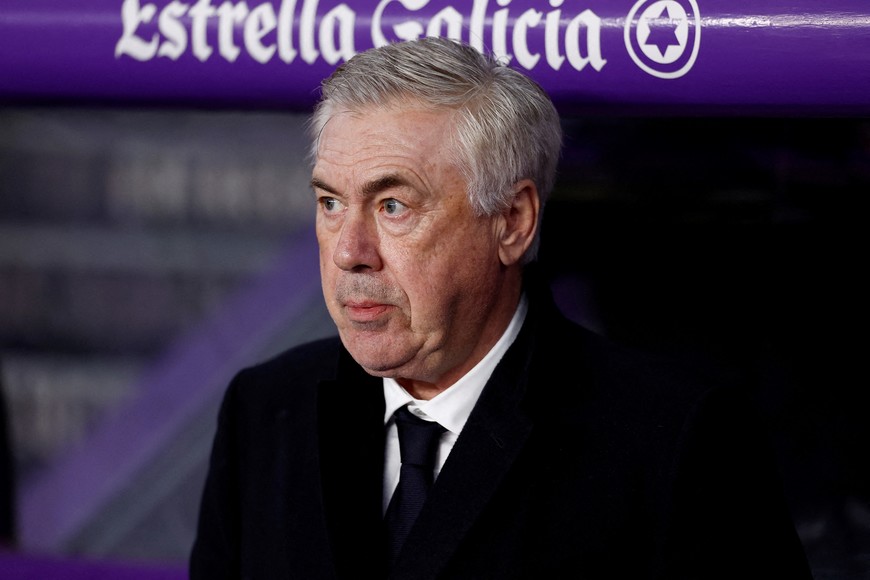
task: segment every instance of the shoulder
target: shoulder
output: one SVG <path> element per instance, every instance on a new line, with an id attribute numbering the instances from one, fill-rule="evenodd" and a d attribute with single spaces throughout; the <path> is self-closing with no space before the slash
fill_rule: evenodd
<path id="1" fill-rule="evenodd" d="M 580 325 L 564 316 L 554 303 L 539 304 L 531 321 L 530 329 L 533 370 L 571 391 L 562 395 L 607 400 L 626 410 L 634 408 L 649 410 L 653 407 L 668 407 L 690 404 L 715 390 L 736 388 L 734 378 L 714 368 L 701 365 L 687 359 L 669 356 L 625 344 Z"/>
<path id="2" fill-rule="evenodd" d="M 301 344 L 284 351 L 273 357 L 244 369 L 239 373 L 247 379 L 267 379 L 274 376 L 281 376 L 285 378 L 304 377 L 316 377 L 325 379 L 334 374 L 338 359 L 342 348 L 340 340 L 336 335 L 326 338 Z"/>
<path id="3" fill-rule="evenodd" d="M 299 400 L 313 395 L 319 382 L 334 378 L 342 347 L 339 337 L 329 337 L 293 347 L 269 359 L 242 369 L 234 376 L 225 394 L 225 406 L 229 400 L 236 406 L 246 406 L 253 405 L 258 407 L 282 405 L 291 400 Z"/>
<path id="4" fill-rule="evenodd" d="M 740 425 L 748 425 L 748 419 L 756 412 L 749 388 L 736 374 L 680 358 L 664 355 L 623 344 L 578 325 L 558 313 L 551 312 L 539 321 L 531 371 L 530 396 L 548 410 L 554 401 L 559 401 L 565 423 L 584 425 L 598 432 L 607 432 L 613 437 L 624 438 L 643 448 L 674 445 L 701 424 L 721 426 L 730 417 Z"/>
<path id="5" fill-rule="evenodd" d="M 636 424 L 645 423 L 658 426 L 671 422 L 683 429 L 686 424 L 702 417 L 709 421 L 711 413 L 749 412 L 751 405 L 748 386 L 737 375 L 709 365 L 702 365 L 692 360 L 648 351 L 620 344 L 606 338 L 593 335 L 587 336 L 583 343 L 585 354 L 583 360 L 594 389 Z"/>

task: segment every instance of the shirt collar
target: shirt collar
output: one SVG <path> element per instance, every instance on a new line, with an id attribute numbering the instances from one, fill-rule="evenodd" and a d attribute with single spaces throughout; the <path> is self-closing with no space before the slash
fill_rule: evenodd
<path id="1" fill-rule="evenodd" d="M 458 435 L 464 426 L 485 385 L 499 362 L 519 333 L 528 309 L 528 302 L 524 293 L 511 320 L 502 336 L 478 364 L 452 385 L 428 401 L 416 400 L 392 378 L 383 378 L 383 385 L 385 404 L 384 425 L 388 423 L 395 411 L 407 403 L 411 411 L 420 416 L 436 421 L 449 431 Z"/>

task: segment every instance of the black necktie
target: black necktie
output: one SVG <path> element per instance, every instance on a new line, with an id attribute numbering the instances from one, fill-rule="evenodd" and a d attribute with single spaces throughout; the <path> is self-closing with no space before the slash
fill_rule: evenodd
<path id="1" fill-rule="evenodd" d="M 390 562 L 394 561 L 422 507 L 433 481 L 434 464 L 440 436 L 446 430 L 437 422 L 423 420 L 412 414 L 405 405 L 395 412 L 394 417 L 398 430 L 401 459 L 400 478 L 385 515 L 388 539 L 388 546 Z"/>

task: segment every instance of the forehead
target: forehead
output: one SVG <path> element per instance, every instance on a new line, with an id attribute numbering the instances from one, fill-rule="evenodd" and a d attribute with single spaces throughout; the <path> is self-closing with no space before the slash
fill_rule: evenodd
<path id="1" fill-rule="evenodd" d="M 393 159 L 419 163 L 447 161 L 452 133 L 452 111 L 446 110 L 435 111 L 418 107 L 372 107 L 357 111 L 340 111 L 335 113 L 324 126 L 318 141 L 315 166 L 326 164 L 357 164 L 384 159 Z"/>

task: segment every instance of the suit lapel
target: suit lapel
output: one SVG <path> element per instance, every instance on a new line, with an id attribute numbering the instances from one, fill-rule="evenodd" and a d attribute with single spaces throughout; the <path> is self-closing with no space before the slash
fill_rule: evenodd
<path id="1" fill-rule="evenodd" d="M 384 446 L 384 429 L 383 422 L 384 404 L 381 380 L 362 372 L 343 349 L 337 379 L 320 383 L 318 399 L 320 461 L 325 513 L 337 576 L 341 578 L 352 578 L 361 570 L 372 570 L 377 578 L 384 562 L 383 542 L 380 533 L 382 522 L 382 493 Z"/>

